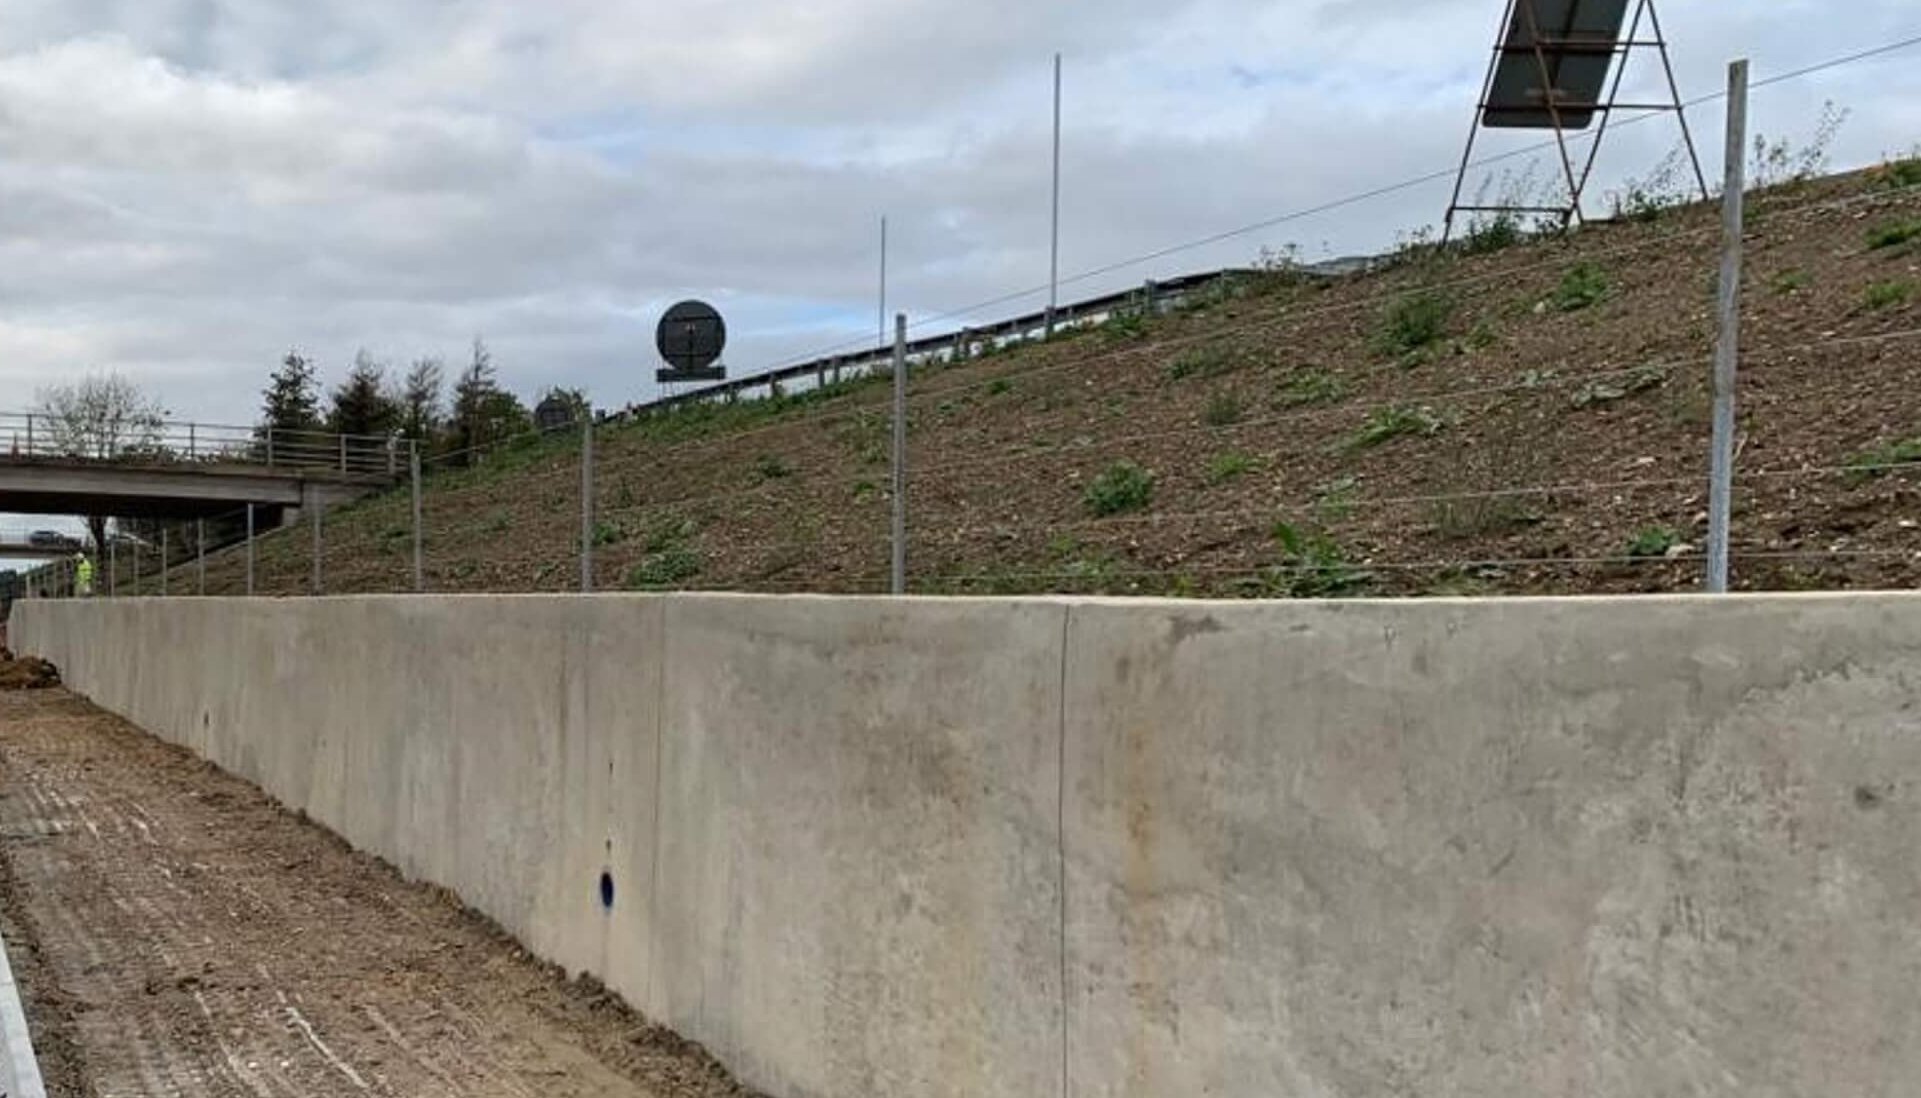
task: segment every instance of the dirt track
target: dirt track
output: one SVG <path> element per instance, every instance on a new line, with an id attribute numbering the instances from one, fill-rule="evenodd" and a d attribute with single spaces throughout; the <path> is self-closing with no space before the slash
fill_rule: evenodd
<path id="1" fill-rule="evenodd" d="M 331 1095 L 714 1098 L 745 1094 L 699 1050 L 645 1024 L 608 995 L 563 979 L 435 890 L 407 884 L 389 869 L 279 809 L 255 789 L 153 739 L 62 690 L 0 694 L 0 917 L 25 993 L 50 1091 L 57 1096 L 233 1095 L 254 1098 Z"/>

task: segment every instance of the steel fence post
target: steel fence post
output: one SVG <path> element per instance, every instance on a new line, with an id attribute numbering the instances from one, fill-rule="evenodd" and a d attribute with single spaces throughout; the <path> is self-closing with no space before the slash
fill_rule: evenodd
<path id="1" fill-rule="evenodd" d="M 163 599 L 168 596 L 169 590 L 168 564 L 169 560 L 169 537 L 168 530 L 163 526 L 161 530 L 160 555 L 160 595 Z"/>
<path id="2" fill-rule="evenodd" d="M 591 407 L 583 410 L 581 453 L 582 476 L 580 562 L 581 592 L 589 595 L 594 590 L 593 559 L 594 515 L 594 433 Z"/>
<path id="3" fill-rule="evenodd" d="M 246 505 L 245 576 L 245 594 L 251 598 L 255 593 L 255 505 L 250 503 Z"/>
<path id="4" fill-rule="evenodd" d="M 1744 58 L 1730 64 L 1723 201 L 1723 243 L 1719 281 L 1719 335 L 1716 346 L 1714 369 L 1713 428 L 1706 589 L 1711 593 L 1722 594 L 1729 590 L 1732 487 L 1736 423 L 1736 385 L 1738 368 L 1743 247 L 1745 171 L 1749 64 Z"/>
<path id="5" fill-rule="evenodd" d="M 206 592 L 205 581 L 205 524 L 203 519 L 197 519 L 195 530 L 197 585 L 197 595 L 204 596 Z"/>
<path id="6" fill-rule="evenodd" d="M 311 516 L 312 546 L 311 579 L 311 591 L 314 596 L 320 596 L 323 592 L 323 576 L 322 572 L 323 540 L 320 495 L 317 484 L 309 484 L 307 502 Z"/>
<path id="7" fill-rule="evenodd" d="M 907 404 L 906 315 L 896 314 L 893 366 L 893 403 L 892 482 L 893 494 L 891 552 L 891 592 L 897 596 L 906 594 L 907 452 Z"/>
<path id="8" fill-rule="evenodd" d="M 1057 52 L 1054 57 L 1053 76 L 1052 208 L 1050 242 L 1050 272 L 1049 295 L 1044 324 L 1044 338 L 1051 339 L 1055 332 L 1059 278 L 1061 186 L 1062 76 L 1062 55 Z"/>
<path id="9" fill-rule="evenodd" d="M 413 439 L 410 448 L 410 464 L 413 528 L 413 580 L 415 593 L 424 593 L 426 589 L 424 574 L 424 537 L 422 503 L 421 465 L 418 441 Z"/>

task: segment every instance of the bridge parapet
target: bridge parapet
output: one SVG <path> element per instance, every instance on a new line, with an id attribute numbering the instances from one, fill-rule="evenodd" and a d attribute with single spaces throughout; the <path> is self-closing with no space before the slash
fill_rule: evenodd
<path id="1" fill-rule="evenodd" d="M 406 472 L 413 441 L 399 436 L 372 436 L 143 418 L 117 422 L 84 422 L 38 413 L 0 413 L 0 454 L 11 458 L 126 465 L 226 465 L 332 474 L 351 479 L 396 478 Z"/>

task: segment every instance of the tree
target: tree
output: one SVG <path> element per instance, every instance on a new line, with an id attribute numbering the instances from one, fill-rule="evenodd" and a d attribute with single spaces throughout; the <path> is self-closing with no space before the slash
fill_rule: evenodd
<path id="1" fill-rule="evenodd" d="M 590 405 L 584 389 L 553 386 L 546 391 L 536 406 L 537 410 L 546 406 L 549 401 L 557 401 L 567 409 L 569 424 L 580 424 L 590 412 Z"/>
<path id="2" fill-rule="evenodd" d="M 473 451 L 527 429 L 529 422 L 528 412 L 516 397 L 499 387 L 491 354 L 483 340 L 477 337 L 474 342 L 470 365 L 463 373 L 454 390 L 452 433 L 450 440 L 455 453 L 466 455 L 464 461 L 471 463 Z"/>
<path id="3" fill-rule="evenodd" d="M 269 386 L 264 392 L 262 428 L 278 431 L 318 431 L 321 426 L 317 372 L 313 363 L 295 351 L 290 351 L 270 377 Z"/>
<path id="4" fill-rule="evenodd" d="M 398 398 L 390 392 L 386 383 L 384 365 L 376 362 L 366 350 L 360 350 L 346 380 L 331 395 L 332 406 L 328 418 L 328 428 L 337 435 L 384 436 L 399 427 L 403 412 Z"/>
<path id="5" fill-rule="evenodd" d="M 162 457 L 165 410 L 131 381 L 117 374 L 92 375 L 74 384 L 41 388 L 35 413 L 56 452 L 78 458 L 102 460 L 141 456 Z M 97 549 L 105 548 L 108 515 L 90 515 L 85 518 Z"/>
<path id="6" fill-rule="evenodd" d="M 419 441 L 429 440 L 440 426 L 443 366 L 439 358 L 425 357 L 415 361 L 406 376 L 402 398 L 401 430 L 407 437 Z"/>

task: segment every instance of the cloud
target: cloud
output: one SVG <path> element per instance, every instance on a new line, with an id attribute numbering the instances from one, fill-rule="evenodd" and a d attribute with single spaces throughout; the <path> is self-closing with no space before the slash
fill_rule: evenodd
<path id="1" fill-rule="evenodd" d="M 874 329 L 877 218 L 893 220 L 892 303 L 920 317 L 1040 285 L 1047 269 L 1050 55 L 1068 54 L 1063 261 L 1072 274 L 1446 166 L 1457 157 L 1500 5 L 1484 0 L 1408 4 L 1369 0 L 1113 0 L 1107 3 L 699 0 L 673 5 L 606 0 L 336 0 L 15 0 L 0 31 L 0 386 L 19 404 L 37 386 L 92 367 L 127 371 L 185 416 L 250 420 L 263 375 L 290 345 L 316 355 L 336 378 L 362 345 L 395 362 L 430 353 L 458 360 L 475 332 L 490 338 L 509 382 L 528 394 L 546 384 L 584 385 L 605 404 L 647 395 L 653 316 L 673 299 L 707 295 L 729 313 L 734 368 L 749 371 Z M 1718 89 L 1727 56 L 1750 53 L 1763 75 L 1921 30 L 1901 0 L 1857 4 L 1843 22 L 1809 2 L 1668 5 L 1685 92 Z M 1909 55 L 1757 93 L 1756 127 L 1803 141 L 1824 97 L 1855 111 L 1834 150 L 1841 164 L 1906 147 L 1921 130 L 1921 74 Z M 1261 246 L 1297 242 L 1308 256 L 1376 248 L 1441 214 L 1444 183 L 1231 239 L 1075 285 L 1074 295 L 1253 257 Z M 1603 162 L 1604 184 L 1648 168 L 1675 140 L 1670 123 L 1624 129 Z M 1714 149 L 1717 113 L 1695 115 L 1703 148 Z M 1631 77 L 1637 95 L 1656 88 L 1656 68 Z M 1488 153 L 1536 138 L 1493 137 Z"/>

